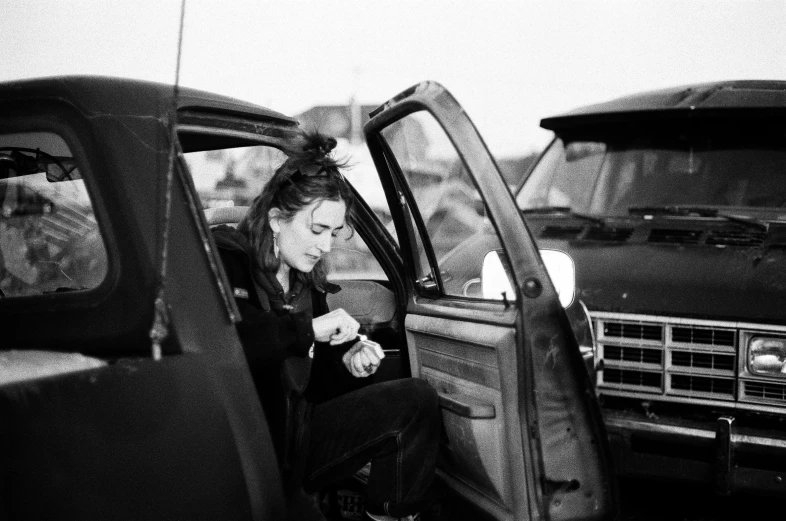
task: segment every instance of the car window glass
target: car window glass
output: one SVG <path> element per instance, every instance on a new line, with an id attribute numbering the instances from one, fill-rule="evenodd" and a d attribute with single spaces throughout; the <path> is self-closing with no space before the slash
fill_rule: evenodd
<path id="1" fill-rule="evenodd" d="M 105 279 L 108 268 L 106 247 L 97 223 L 92 203 L 79 168 L 64 140 L 56 134 L 45 132 L 0 135 L 0 289 L 5 297 L 25 296 L 93 289 Z"/>
<path id="2" fill-rule="evenodd" d="M 414 198 L 413 216 L 418 213 L 425 230 L 425 237 L 415 234 L 416 261 L 421 287 L 428 286 L 431 271 L 438 272 L 446 295 L 480 298 L 480 277 L 484 257 L 490 251 L 499 249 L 499 241 L 488 219 L 485 206 L 459 154 L 437 121 L 428 112 L 420 111 L 409 115 L 385 128 L 382 133 L 397 162 Z M 437 265 L 428 269 L 426 246 L 427 242 L 433 249 Z"/>
<path id="3" fill-rule="evenodd" d="M 222 207 L 248 207 L 287 157 L 282 151 L 270 146 L 250 146 L 189 152 L 183 155 L 198 193 L 203 209 Z M 331 252 L 326 256 L 329 279 L 338 281 L 348 279 L 387 280 L 386 275 L 366 244 L 357 232 L 345 227 L 334 239 Z M 236 213 L 224 215 L 243 216 Z M 227 222 L 223 224 L 237 224 L 237 222 Z M 217 221 L 208 224 L 219 224 Z"/>

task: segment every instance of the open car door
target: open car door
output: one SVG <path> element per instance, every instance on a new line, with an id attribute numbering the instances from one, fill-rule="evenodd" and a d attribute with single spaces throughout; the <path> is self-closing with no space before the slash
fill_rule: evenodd
<path id="1" fill-rule="evenodd" d="M 412 376 L 428 380 L 440 393 L 445 434 L 437 473 L 448 487 L 497 520 L 553 519 L 610 519 L 616 516 L 616 491 L 606 436 L 593 388 L 553 284 L 510 193 L 477 130 L 450 93 L 436 83 L 424 82 L 403 92 L 372 113 L 364 131 L 385 191 L 405 263 L 408 297 L 405 326 Z"/>

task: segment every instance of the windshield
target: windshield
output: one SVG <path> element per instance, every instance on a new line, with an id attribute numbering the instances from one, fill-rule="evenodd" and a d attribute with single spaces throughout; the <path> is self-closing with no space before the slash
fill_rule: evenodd
<path id="1" fill-rule="evenodd" d="M 699 136 L 653 136 L 634 139 L 626 136 L 606 137 L 599 139 L 555 139 L 521 189 L 516 200 L 520 208 L 567 207 L 575 212 L 608 216 L 627 216 L 631 209 L 646 207 L 679 206 L 705 206 L 715 208 L 733 208 L 736 213 L 761 215 L 769 213 L 771 218 L 786 218 L 786 144 L 784 140 L 766 139 L 761 136 L 716 136 L 703 134 Z"/>

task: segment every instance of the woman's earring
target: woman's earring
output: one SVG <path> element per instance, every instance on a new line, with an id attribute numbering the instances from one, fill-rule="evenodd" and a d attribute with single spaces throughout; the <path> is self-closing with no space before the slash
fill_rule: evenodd
<path id="1" fill-rule="evenodd" d="M 273 236 L 273 252 L 276 259 L 278 259 L 279 255 L 278 237 L 278 233 L 274 233 Z"/>

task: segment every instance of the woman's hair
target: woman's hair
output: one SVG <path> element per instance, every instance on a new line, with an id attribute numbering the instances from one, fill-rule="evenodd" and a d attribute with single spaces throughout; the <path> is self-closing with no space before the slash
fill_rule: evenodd
<path id="1" fill-rule="evenodd" d="M 282 220 L 291 220 L 297 212 L 315 201 L 327 200 L 345 202 L 347 226 L 351 231 L 350 218 L 354 197 L 340 169 L 346 167 L 346 162 L 336 160 L 331 153 L 336 145 L 335 139 L 315 131 L 310 132 L 300 131 L 283 150 L 289 157 L 276 171 L 259 196 L 254 199 L 248 212 L 236 228 L 249 239 L 256 256 L 256 264 L 263 269 L 276 272 L 281 264 L 273 251 L 273 232 L 269 223 L 269 211 L 273 208 L 279 209 Z M 324 260 L 320 260 L 310 273 L 297 272 L 297 277 L 323 291 L 326 283 L 326 272 Z"/>

